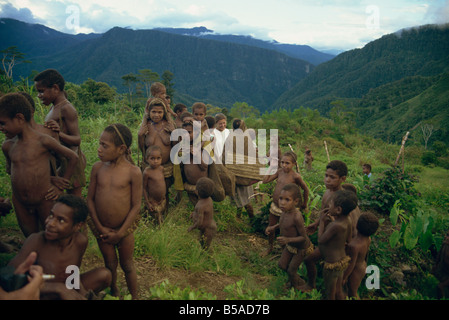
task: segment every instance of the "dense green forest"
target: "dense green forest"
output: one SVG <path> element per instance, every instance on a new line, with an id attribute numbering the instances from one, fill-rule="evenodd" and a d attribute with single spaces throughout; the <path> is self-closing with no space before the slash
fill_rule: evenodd
<path id="1" fill-rule="evenodd" d="M 380 269 L 380 288 L 372 291 L 362 284 L 359 294 L 363 300 L 406 300 L 439 299 L 436 288 L 438 281 L 431 272 L 449 226 L 448 207 L 449 203 L 448 172 L 444 167 L 449 162 L 447 144 L 434 142 L 425 149 L 424 140 L 415 137 L 406 142 L 405 153 L 399 154 L 400 146 L 396 143 L 388 143 L 365 134 L 355 127 L 356 117 L 341 100 L 333 101 L 329 117 L 321 115 L 319 111 L 301 107 L 292 110 L 282 109 L 263 113 L 245 102 L 237 102 L 229 109 L 208 104 L 208 114 L 224 112 L 230 121 L 236 117 L 245 118 L 248 127 L 256 129 L 279 129 L 282 152 L 292 149 L 298 156 L 298 167 L 310 190 L 309 211 L 304 213 L 306 225 L 316 218 L 325 189 L 323 178 L 327 161 L 337 159 L 347 162 L 349 170 L 347 181 L 357 187 L 360 209 L 374 213 L 380 218 L 380 229 L 372 238 L 368 263 Z M 219 233 L 213 243 L 213 252 L 207 253 L 201 249 L 196 234 L 187 232 L 193 207 L 185 195 L 180 205 L 176 203 L 172 192 L 169 212 L 164 224 L 158 228 L 151 220 L 142 220 L 136 232 L 135 260 L 138 272 L 141 299 L 153 299 L 214 300 L 218 299 L 245 300 L 251 299 L 270 300 L 318 300 L 323 298 L 322 278 L 319 274 L 316 290 L 306 293 L 285 287 L 286 275 L 277 265 L 280 252 L 278 247 L 268 258 L 259 254 L 266 249 L 267 241 L 263 232 L 267 224 L 269 202 L 275 182 L 260 187 L 265 199 L 254 203 L 257 215 L 251 220 L 245 213 L 238 217 L 234 204 L 228 199 L 214 204 Z M 97 159 L 98 138 L 107 125 L 118 122 L 126 124 L 134 134 L 133 155 L 135 162 L 140 160 L 135 138 L 142 118 L 145 95 L 135 96 L 132 101 L 130 95 L 118 93 L 107 84 L 88 79 L 80 85 L 68 83 L 67 88 L 68 97 L 78 109 L 83 150 L 87 158 L 86 178 Z M 27 91 L 36 99 L 36 121 L 42 123 L 48 109 L 40 103 L 32 85 L 25 80 L 14 83 L 2 81 L 2 92 L 15 91 Z M 13 213 L 0 220 L 1 238 L 19 246 L 23 240 Z M 82 267 L 88 269 L 103 263 L 94 237 L 90 235 L 89 246 Z M 5 159 L 0 157 L 0 195 L 11 196 L 10 180 L 4 169 Z M 301 162 L 305 146 L 311 149 L 315 158 L 312 171 L 306 171 Z M 374 178 L 368 182 L 361 174 L 361 166 L 365 163 L 372 163 Z M 0 254 L 0 263 L 6 263 L 14 254 Z M 428 89 L 439 81 L 429 79 L 429 83 L 420 84 Z M 123 298 L 127 299 L 126 284 L 122 278 Z M 302 266 L 299 271 L 302 278 L 307 278 L 306 269 Z M 106 293 L 103 299 L 115 299 Z"/>

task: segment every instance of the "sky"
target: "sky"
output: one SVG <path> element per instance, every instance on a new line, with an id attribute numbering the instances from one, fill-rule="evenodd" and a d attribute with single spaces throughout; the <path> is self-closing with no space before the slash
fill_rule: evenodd
<path id="1" fill-rule="evenodd" d="M 370 0 L 366 1 L 332 0 L 327 1 L 297 0 L 161 0 L 81 0 L 77 1 L 63 0 L 0 0 L 0 17 L 12 18 L 30 23 L 38 23 L 65 33 L 103 33 L 116 26 L 134 29 L 150 29 L 163 27 L 184 28 L 203 26 L 219 34 L 249 35 L 262 40 L 275 40 L 280 43 L 306 45 L 322 51 L 334 50 L 343 51 L 361 47 L 385 35 L 407 28 L 428 24 L 449 23 L 449 0 Z"/>

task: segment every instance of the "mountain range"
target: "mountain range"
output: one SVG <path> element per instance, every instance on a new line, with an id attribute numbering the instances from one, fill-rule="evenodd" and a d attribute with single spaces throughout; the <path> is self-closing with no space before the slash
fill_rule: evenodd
<path id="1" fill-rule="evenodd" d="M 32 71 L 53 68 L 58 69 L 68 81 L 80 84 L 89 78 L 107 83 L 121 92 L 126 91 L 121 76 L 131 73 L 135 73 L 143 69 L 150 69 L 160 75 L 167 70 L 173 73 L 176 93 L 173 100 L 190 104 L 196 101 L 201 101 L 223 107 L 230 107 L 237 101 L 246 102 L 261 110 L 265 110 L 286 90 L 292 87 L 300 80 L 307 76 L 315 67 L 312 63 L 275 50 L 247 44 L 240 44 L 228 41 L 219 41 L 196 36 L 188 36 L 160 30 L 133 30 L 116 27 L 103 34 L 75 35 L 65 34 L 39 24 L 30 24 L 10 19 L 0 19 L 0 45 L 2 49 L 14 45 L 33 63 L 18 65 L 14 72 L 16 76 L 27 77 Z M 317 55 L 324 56 L 317 51 Z"/>

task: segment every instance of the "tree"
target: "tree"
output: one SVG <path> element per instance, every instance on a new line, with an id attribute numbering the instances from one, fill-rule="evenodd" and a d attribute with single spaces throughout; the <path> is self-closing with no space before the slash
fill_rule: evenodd
<path id="1" fill-rule="evenodd" d="M 152 84 L 153 83 L 159 81 L 159 74 L 156 72 L 154 72 L 150 69 L 144 69 L 138 71 L 137 80 L 141 82 L 142 82 L 143 85 L 145 89 L 146 96 L 148 99 L 151 95 L 150 89 Z"/>
<path id="2" fill-rule="evenodd" d="M 427 150 L 427 145 L 430 138 L 434 131 L 434 126 L 430 123 L 423 123 L 421 126 L 422 134 L 425 145 L 425 149 Z"/>
<path id="3" fill-rule="evenodd" d="M 31 63 L 31 61 L 25 60 L 25 54 L 19 51 L 18 50 L 16 46 L 11 46 L 6 49 L 0 51 L 2 54 L 2 66 L 5 73 L 8 78 L 12 79 L 13 75 L 13 70 L 14 66 L 15 66 L 22 63 Z"/>
<path id="4" fill-rule="evenodd" d="M 168 95 L 171 97 L 173 97 L 174 91 L 175 93 L 174 86 L 174 81 L 173 83 L 174 74 L 171 72 L 167 70 L 162 74 L 162 82 L 165 86 L 167 91 L 167 95 Z"/>
<path id="5" fill-rule="evenodd" d="M 138 77 L 134 74 L 132 73 L 130 73 L 121 77 L 124 82 L 124 85 L 128 87 L 129 96 L 131 108 L 132 106 L 132 101 L 133 85 L 138 81 Z"/>
<path id="6" fill-rule="evenodd" d="M 245 102 L 235 102 L 229 113 L 229 115 L 233 118 L 240 118 L 244 120 L 251 117 L 258 117 L 260 114 L 259 110 L 252 106 L 250 106 Z"/>

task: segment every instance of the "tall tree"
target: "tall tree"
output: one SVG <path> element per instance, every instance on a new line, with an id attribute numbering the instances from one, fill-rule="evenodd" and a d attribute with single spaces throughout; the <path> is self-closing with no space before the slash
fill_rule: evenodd
<path id="1" fill-rule="evenodd" d="M 31 61 L 27 60 L 25 60 L 25 54 L 19 51 L 18 50 L 17 46 L 11 46 L 6 49 L 0 51 L 2 55 L 2 66 L 4 71 L 8 78 L 12 79 L 13 75 L 13 68 L 17 65 L 23 63 L 31 63 Z"/>
<path id="2" fill-rule="evenodd" d="M 152 83 L 159 81 L 159 74 L 156 72 L 154 72 L 150 69 L 143 69 L 138 71 L 137 80 L 139 81 L 143 84 L 147 98 L 151 96 L 150 88 Z"/>
<path id="3" fill-rule="evenodd" d="M 162 82 L 165 86 L 167 91 L 167 94 L 171 97 L 173 97 L 174 91 L 175 93 L 173 78 L 174 80 L 174 74 L 171 72 L 167 70 L 162 74 Z"/>
<path id="4" fill-rule="evenodd" d="M 128 87 L 128 88 L 130 103 L 131 109 L 133 104 L 132 102 L 132 98 L 133 88 L 135 84 L 138 80 L 138 78 L 135 74 L 131 73 L 128 74 L 121 77 L 124 82 L 124 85 Z"/>

